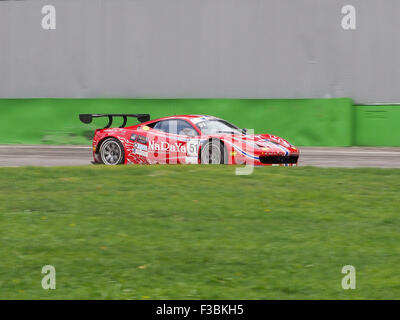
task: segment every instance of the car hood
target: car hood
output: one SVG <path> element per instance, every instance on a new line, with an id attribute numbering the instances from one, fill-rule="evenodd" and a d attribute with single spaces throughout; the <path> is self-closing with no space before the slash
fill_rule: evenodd
<path id="1" fill-rule="evenodd" d="M 298 148 L 294 146 L 287 141 L 277 136 L 268 134 L 258 134 L 256 135 L 244 134 L 242 135 L 220 135 L 219 138 L 223 140 L 231 143 L 237 147 L 241 149 L 245 148 L 249 151 L 256 153 L 269 155 L 276 154 L 294 154 L 299 152 Z"/>

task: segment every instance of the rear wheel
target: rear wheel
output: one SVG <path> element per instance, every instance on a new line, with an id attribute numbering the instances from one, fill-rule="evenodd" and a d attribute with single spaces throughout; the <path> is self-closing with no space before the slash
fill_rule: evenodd
<path id="1" fill-rule="evenodd" d="M 224 152 L 224 148 L 222 144 L 219 140 L 212 140 L 205 143 L 204 144 L 201 149 L 200 160 L 201 160 L 201 164 L 224 164 L 225 160 Z"/>
<path id="2" fill-rule="evenodd" d="M 124 163 L 125 157 L 124 148 L 122 144 L 118 139 L 114 138 L 108 138 L 101 144 L 100 151 L 100 158 L 102 163 L 108 165 L 116 165 Z"/>

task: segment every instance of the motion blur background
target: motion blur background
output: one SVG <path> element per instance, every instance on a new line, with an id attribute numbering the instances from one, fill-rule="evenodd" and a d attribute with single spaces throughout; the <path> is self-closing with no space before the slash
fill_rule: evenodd
<path id="1" fill-rule="evenodd" d="M 395 104 L 400 101 L 399 80 L 399 60 L 400 41 L 398 37 L 400 4 L 397 0 L 378 1 L 374 0 L 330 1 L 308 0 L 201 0 L 71 0 L 0 1 L 0 108 L 1 112 L 0 143 L 83 143 L 86 129 L 75 121 L 78 112 L 150 112 L 153 118 L 174 113 L 206 113 L 224 117 L 243 127 L 252 127 L 258 132 L 265 131 L 284 136 L 297 145 L 310 146 L 400 146 L 400 108 Z M 43 6 L 52 4 L 56 11 L 56 30 L 42 29 Z M 341 8 L 350 4 L 355 8 L 356 30 L 345 30 L 341 25 L 347 14 Z M 23 133 L 15 131 L 16 124 L 24 124 Z M 36 101 L 30 98 L 62 98 Z M 105 98 L 117 98 L 121 100 L 101 100 Z M 144 101 L 137 98 L 156 99 Z"/>

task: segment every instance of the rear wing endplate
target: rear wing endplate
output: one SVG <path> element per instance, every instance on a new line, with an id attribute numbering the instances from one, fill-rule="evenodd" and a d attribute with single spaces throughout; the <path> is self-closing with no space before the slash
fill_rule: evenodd
<path id="1" fill-rule="evenodd" d="M 115 117 L 121 117 L 123 118 L 123 122 L 121 126 L 118 128 L 122 128 L 126 126 L 127 120 L 128 117 L 132 117 L 137 118 L 139 122 L 145 122 L 150 120 L 150 114 L 79 114 L 79 118 L 81 122 L 87 124 L 91 123 L 93 118 L 106 117 L 108 117 L 109 121 L 107 125 L 103 128 L 110 128 L 112 124 L 114 116 Z"/>

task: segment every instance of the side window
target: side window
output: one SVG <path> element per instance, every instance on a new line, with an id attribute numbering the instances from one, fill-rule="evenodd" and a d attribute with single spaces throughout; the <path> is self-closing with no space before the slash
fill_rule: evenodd
<path id="1" fill-rule="evenodd" d="M 191 136 L 197 136 L 198 134 L 191 124 L 184 120 L 177 120 L 176 129 L 177 127 L 176 133 L 180 135 Z"/>
<path id="2" fill-rule="evenodd" d="M 160 121 L 156 123 L 155 124 L 153 127 L 153 129 L 160 130 L 160 131 L 164 131 L 163 128 L 164 126 L 165 128 L 165 122 L 167 121 Z"/>
<path id="3" fill-rule="evenodd" d="M 154 126 L 154 130 L 155 129 L 168 133 L 169 131 L 169 121 L 167 120 L 163 120 L 165 121 L 160 121 Z"/>
<path id="4" fill-rule="evenodd" d="M 159 122 L 155 124 L 154 129 L 155 129 L 168 133 L 181 135 L 190 136 L 197 136 L 198 134 L 191 124 L 184 120 L 177 119 L 177 120 L 173 119 L 171 120 L 167 120 L 159 121 Z"/>

